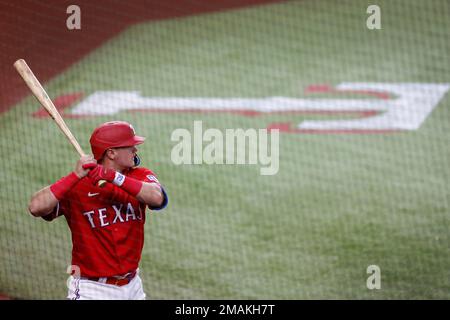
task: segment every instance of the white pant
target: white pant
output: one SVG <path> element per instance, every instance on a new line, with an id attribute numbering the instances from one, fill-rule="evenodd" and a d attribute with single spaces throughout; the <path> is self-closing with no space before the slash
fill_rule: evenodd
<path id="1" fill-rule="evenodd" d="M 67 299 L 74 300 L 145 300 L 146 294 L 144 293 L 141 279 L 137 273 L 136 275 L 127 285 L 121 286 L 112 285 L 71 276 L 69 277 L 68 284 L 68 294 Z"/>

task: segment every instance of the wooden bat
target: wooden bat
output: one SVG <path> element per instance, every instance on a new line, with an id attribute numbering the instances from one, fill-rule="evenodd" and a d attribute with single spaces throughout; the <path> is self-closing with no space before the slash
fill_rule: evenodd
<path id="1" fill-rule="evenodd" d="M 38 101 L 45 109 L 58 126 L 81 157 L 85 154 L 77 141 L 63 119 L 45 90 L 40 83 L 26 63 L 24 59 L 19 59 L 14 63 L 14 67 L 21 76 L 35 97 Z"/>
<path id="2" fill-rule="evenodd" d="M 81 157 L 85 154 L 77 141 L 63 119 L 45 90 L 33 73 L 27 64 L 24 59 L 19 59 L 13 64 L 15 68 L 27 85 L 32 92 L 35 97 L 38 101 L 45 109 L 58 126 Z M 100 187 L 107 181 L 100 180 L 98 184 Z"/>

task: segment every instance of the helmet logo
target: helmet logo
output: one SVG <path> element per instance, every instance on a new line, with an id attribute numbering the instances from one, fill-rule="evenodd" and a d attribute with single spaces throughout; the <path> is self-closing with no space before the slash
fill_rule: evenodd
<path id="1" fill-rule="evenodd" d="M 133 133 L 133 135 L 136 135 L 134 127 L 130 124 L 129 125 Z"/>

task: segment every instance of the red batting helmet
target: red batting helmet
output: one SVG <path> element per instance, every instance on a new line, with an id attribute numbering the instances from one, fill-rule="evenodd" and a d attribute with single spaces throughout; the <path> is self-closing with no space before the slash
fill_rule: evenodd
<path id="1" fill-rule="evenodd" d="M 135 135 L 135 131 L 131 124 L 124 121 L 110 121 L 112 122 L 107 122 L 97 127 L 93 132 L 91 136 L 90 141 L 92 152 L 96 160 L 100 160 L 103 156 L 106 150 L 110 148 L 121 147 L 134 146 L 140 144 L 144 142 L 145 138 L 140 136 Z"/>

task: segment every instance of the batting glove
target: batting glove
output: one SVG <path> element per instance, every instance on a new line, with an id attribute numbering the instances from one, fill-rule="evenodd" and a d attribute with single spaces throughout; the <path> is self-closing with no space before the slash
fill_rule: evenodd
<path id="1" fill-rule="evenodd" d="M 83 164 L 82 167 L 82 168 L 86 170 L 88 169 L 92 169 L 96 167 L 98 165 L 95 163 L 85 163 L 87 164 Z"/>
<path id="2" fill-rule="evenodd" d="M 96 165 L 95 168 L 91 169 L 88 174 L 89 177 L 93 180 L 93 184 L 96 185 L 100 180 L 104 180 L 109 182 L 113 182 L 116 176 L 116 172 L 115 170 L 106 168 L 101 165 Z"/>

